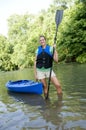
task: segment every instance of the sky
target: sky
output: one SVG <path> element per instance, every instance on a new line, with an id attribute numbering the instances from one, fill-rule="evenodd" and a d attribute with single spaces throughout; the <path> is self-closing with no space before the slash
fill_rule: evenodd
<path id="1" fill-rule="evenodd" d="M 0 34 L 4 35 L 5 37 L 7 34 L 8 29 L 7 24 L 7 20 L 11 15 L 16 14 L 23 14 L 27 12 L 30 13 L 36 14 L 42 10 L 43 9 L 47 10 L 47 9 L 50 5 L 51 4 L 53 3 L 53 0 L 0 0 Z"/>

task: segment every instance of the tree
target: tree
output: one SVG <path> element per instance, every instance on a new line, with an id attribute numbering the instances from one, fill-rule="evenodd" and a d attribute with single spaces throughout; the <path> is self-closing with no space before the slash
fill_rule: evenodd
<path id="1" fill-rule="evenodd" d="M 66 62 L 75 61 L 82 63 L 85 63 L 86 61 L 86 44 L 85 46 L 86 36 L 85 38 L 86 34 L 86 16 L 85 5 L 82 3 L 80 3 L 76 5 L 72 7 L 72 8 L 65 11 L 66 12 L 64 18 L 62 25 L 60 34 L 59 39 L 59 43 L 58 47 L 59 45 L 60 60 L 63 60 L 63 58 Z"/>

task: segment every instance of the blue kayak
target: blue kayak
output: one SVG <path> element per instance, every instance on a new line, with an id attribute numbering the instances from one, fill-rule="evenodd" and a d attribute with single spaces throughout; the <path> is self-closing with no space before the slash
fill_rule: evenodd
<path id="1" fill-rule="evenodd" d="M 35 82 L 31 80 L 18 80 L 16 81 L 8 81 L 6 84 L 6 88 L 7 86 L 8 90 L 15 92 L 24 93 L 29 93 L 42 94 L 43 92 L 43 84 L 40 82 Z"/>

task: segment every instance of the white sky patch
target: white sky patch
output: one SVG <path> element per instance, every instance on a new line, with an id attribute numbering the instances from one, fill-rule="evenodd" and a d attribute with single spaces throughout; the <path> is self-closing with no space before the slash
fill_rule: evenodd
<path id="1" fill-rule="evenodd" d="M 50 5 L 51 4 L 53 3 L 53 0 L 0 0 L 0 34 L 7 35 L 7 29 L 8 31 L 7 24 L 7 20 L 11 15 L 16 14 L 23 14 L 27 12 L 30 13 L 36 14 L 42 10 L 43 9 L 47 10 L 47 9 Z"/>

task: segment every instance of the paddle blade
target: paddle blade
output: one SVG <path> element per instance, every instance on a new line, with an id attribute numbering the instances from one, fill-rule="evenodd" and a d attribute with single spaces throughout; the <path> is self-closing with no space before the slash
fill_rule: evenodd
<path id="1" fill-rule="evenodd" d="M 58 28 L 58 26 L 61 22 L 63 15 L 63 10 L 57 10 L 56 12 L 55 21 L 57 26 Z"/>

